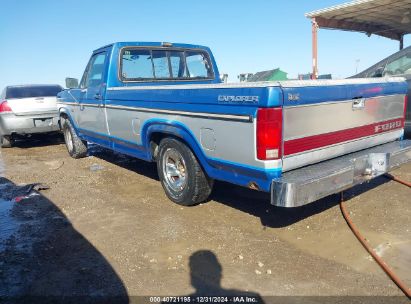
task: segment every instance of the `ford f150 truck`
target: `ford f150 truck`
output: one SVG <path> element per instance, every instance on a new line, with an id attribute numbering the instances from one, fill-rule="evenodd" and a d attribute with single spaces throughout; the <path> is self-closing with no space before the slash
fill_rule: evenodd
<path id="1" fill-rule="evenodd" d="M 158 174 L 166 194 L 174 202 L 184 205 L 192 205 L 206 200 L 211 192 L 214 180 L 221 180 L 253 189 L 271 193 L 271 203 L 278 206 L 291 207 L 300 206 L 353 186 L 385 173 L 411 159 L 411 142 L 402 140 L 407 87 L 403 78 L 358 79 L 315 81 L 290 81 L 223 84 L 219 77 L 219 72 L 211 51 L 206 47 L 186 44 L 124 42 L 107 45 L 94 51 L 79 84 L 75 78 L 65 79 L 68 89 L 58 95 L 60 121 L 69 154 L 76 159 L 87 155 L 87 141 L 141 159 L 157 163 Z"/>

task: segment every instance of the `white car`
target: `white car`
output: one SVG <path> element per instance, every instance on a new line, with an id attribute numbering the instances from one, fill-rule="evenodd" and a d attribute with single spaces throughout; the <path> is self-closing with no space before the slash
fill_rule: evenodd
<path id="1" fill-rule="evenodd" d="M 21 85 L 17 86 L 7 86 L 3 91 L 0 97 L 0 146 L 4 148 L 11 147 L 14 143 L 15 139 L 20 136 L 23 137 L 30 134 L 39 133 L 45 133 L 59 131 L 59 120 L 56 99 L 56 95 L 64 89 L 59 85 Z"/>

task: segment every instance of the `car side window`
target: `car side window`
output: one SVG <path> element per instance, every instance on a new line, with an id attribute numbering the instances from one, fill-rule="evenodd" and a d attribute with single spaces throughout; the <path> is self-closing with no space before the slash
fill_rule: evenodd
<path id="1" fill-rule="evenodd" d="M 411 74 L 411 51 L 409 52 L 387 64 L 384 70 L 383 76 L 387 76 L 394 75 Z"/>
<path id="2" fill-rule="evenodd" d="M 104 70 L 106 59 L 106 53 L 105 52 L 96 54 L 91 58 L 86 70 L 81 81 L 80 87 L 83 88 L 93 87 L 101 85 L 103 82 L 103 78 Z"/>

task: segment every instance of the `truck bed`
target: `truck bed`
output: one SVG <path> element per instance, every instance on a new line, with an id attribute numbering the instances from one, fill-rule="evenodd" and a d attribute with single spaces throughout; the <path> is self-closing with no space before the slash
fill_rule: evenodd
<path id="1" fill-rule="evenodd" d="M 402 78 L 372 78 L 366 79 L 285 81 L 223 84 L 194 84 L 138 85 L 115 87 L 108 87 L 108 110 L 115 110 L 118 105 L 125 106 L 139 110 L 161 111 L 175 118 L 173 114 L 211 118 L 215 115 L 224 119 L 222 115 L 226 115 L 228 119 L 252 122 L 256 115 L 256 109 L 262 107 L 283 107 L 283 115 L 282 138 L 283 142 L 281 164 L 282 172 L 291 170 L 345 154 L 389 142 L 401 138 L 404 124 L 404 99 L 406 88 Z M 224 138 L 216 138 L 217 149 L 212 153 L 206 151 L 210 156 L 221 159 L 228 159 L 223 148 L 218 148 L 219 144 L 231 143 L 243 150 L 236 155 L 230 155 L 231 161 L 243 162 L 242 154 L 256 154 L 248 142 L 238 145 L 241 140 L 236 134 L 230 134 L 223 130 L 218 131 L 213 128 L 217 133 L 226 134 Z M 278 164 L 267 165 L 256 159 L 247 164 L 264 168 L 278 168 Z M 249 131 L 243 130 L 245 136 L 252 137 L 255 131 L 252 127 Z M 112 121 L 112 125 L 124 123 Z M 251 99 L 258 96 L 258 102 Z M 234 100 L 242 97 L 242 101 Z M 216 121 L 214 127 L 219 128 Z M 231 130 L 238 128 L 233 125 Z M 207 125 L 202 127 L 211 128 Z M 239 129 L 244 129 L 242 125 Z"/>

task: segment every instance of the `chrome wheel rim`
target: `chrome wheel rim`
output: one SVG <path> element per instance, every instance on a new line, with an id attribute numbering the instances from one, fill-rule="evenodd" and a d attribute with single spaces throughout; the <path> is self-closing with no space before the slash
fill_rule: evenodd
<path id="1" fill-rule="evenodd" d="M 73 150 L 73 146 L 72 137 L 70 130 L 67 128 L 66 128 L 64 133 L 66 145 L 69 151 L 72 151 Z"/>
<path id="2" fill-rule="evenodd" d="M 182 191 L 185 187 L 187 183 L 187 174 L 186 165 L 184 160 L 180 152 L 173 148 L 168 148 L 165 152 L 162 160 L 163 166 L 163 170 L 165 181 L 170 188 L 174 191 L 178 192 Z"/>

